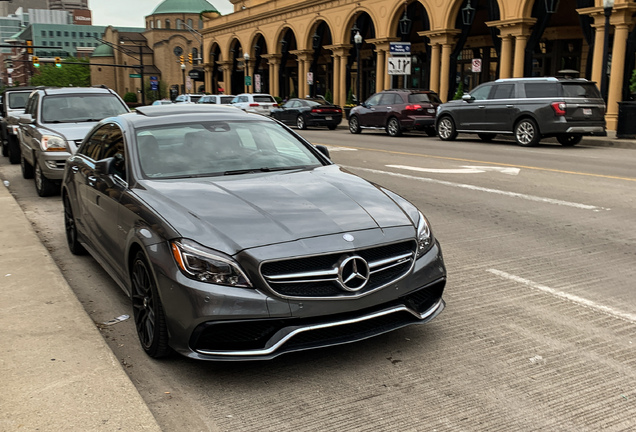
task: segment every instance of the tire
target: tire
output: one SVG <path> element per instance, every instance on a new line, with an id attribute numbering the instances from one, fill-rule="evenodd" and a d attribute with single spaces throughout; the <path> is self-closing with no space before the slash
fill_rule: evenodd
<path id="1" fill-rule="evenodd" d="M 521 119 L 515 126 L 514 131 L 514 136 L 516 141 L 518 145 L 528 147 L 535 146 L 539 142 L 541 137 L 539 130 L 535 121 L 529 118 Z"/>
<path id="2" fill-rule="evenodd" d="M 70 251 L 73 255 L 86 255 L 86 249 L 80 244 L 78 240 L 77 227 L 74 218 L 72 209 L 69 198 L 66 194 L 63 199 L 64 213 L 64 220 L 67 243 Z"/>
<path id="3" fill-rule="evenodd" d="M 349 129 L 350 133 L 355 134 L 360 134 L 361 130 L 357 116 L 350 116 L 349 121 Z"/>
<path id="4" fill-rule="evenodd" d="M 481 140 L 485 142 L 489 142 L 493 141 L 496 136 L 496 134 L 490 133 L 479 133 L 478 136 Z"/>
<path id="5" fill-rule="evenodd" d="M 20 148 L 18 138 L 12 135 L 11 135 L 8 138 L 8 154 L 9 160 L 11 164 L 20 164 Z"/>
<path id="6" fill-rule="evenodd" d="M 440 139 L 446 141 L 451 141 L 455 140 L 458 134 L 453 120 L 450 116 L 444 116 L 438 121 L 437 126 L 437 132 Z"/>
<path id="7" fill-rule="evenodd" d="M 337 127 L 337 125 L 329 125 L 327 126 L 329 130 L 335 130 Z"/>
<path id="8" fill-rule="evenodd" d="M 1 142 L 2 148 L 2 156 L 7 157 L 8 155 L 8 142 L 5 140 L 0 138 L 3 141 Z"/>
<path id="9" fill-rule="evenodd" d="M 40 197 L 45 197 L 54 195 L 59 192 L 59 185 L 53 181 L 45 177 L 41 169 L 40 165 L 36 160 L 34 170 L 34 179 L 35 187 L 37 192 Z"/>
<path id="10" fill-rule="evenodd" d="M 34 173 L 33 166 L 27 162 L 23 155 L 21 155 L 20 160 L 21 169 L 22 177 L 25 179 L 32 179 L 34 175 Z"/>
<path id="11" fill-rule="evenodd" d="M 426 127 L 424 131 L 428 135 L 426 136 L 433 137 L 437 136 L 437 132 L 435 128 L 436 127 Z"/>
<path id="12" fill-rule="evenodd" d="M 296 125 L 299 130 L 306 130 L 307 128 L 304 117 L 301 115 L 300 114 L 297 118 Z"/>
<path id="13" fill-rule="evenodd" d="M 138 251 L 134 259 L 130 275 L 131 279 L 133 315 L 138 337 L 143 349 L 150 357 L 159 358 L 167 356 L 171 352 L 168 344 L 168 334 L 164 312 L 153 275 L 143 252 Z"/>
<path id="14" fill-rule="evenodd" d="M 386 127 L 386 131 L 389 136 L 394 137 L 398 137 L 402 135 L 402 131 L 401 126 L 398 119 L 394 117 L 391 117 L 387 123 Z"/>
<path id="15" fill-rule="evenodd" d="M 580 143 L 583 137 L 582 134 L 568 134 L 564 135 L 558 135 L 557 138 L 558 142 L 563 146 L 570 147 L 570 146 L 574 146 L 579 143 Z"/>

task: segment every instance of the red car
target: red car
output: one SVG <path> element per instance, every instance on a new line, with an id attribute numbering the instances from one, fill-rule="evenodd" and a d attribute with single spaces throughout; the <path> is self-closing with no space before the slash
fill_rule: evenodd
<path id="1" fill-rule="evenodd" d="M 391 136 L 399 136 L 406 130 L 423 130 L 430 136 L 436 136 L 435 121 L 436 111 L 441 102 L 437 94 L 431 90 L 408 89 L 391 89 L 374 94 L 362 104 L 353 108 L 349 116 L 349 129 L 351 133 L 356 134 L 360 133 L 362 129 L 383 129 Z"/>

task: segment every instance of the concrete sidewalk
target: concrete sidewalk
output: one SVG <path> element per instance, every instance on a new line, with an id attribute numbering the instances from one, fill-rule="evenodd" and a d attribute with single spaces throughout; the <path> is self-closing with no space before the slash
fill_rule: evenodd
<path id="1" fill-rule="evenodd" d="M 159 426 L 143 400 L 69 286 L 18 205 L 5 186 L 0 183 L 0 218 L 2 225 L 0 232 L 0 431 L 160 431 Z"/>

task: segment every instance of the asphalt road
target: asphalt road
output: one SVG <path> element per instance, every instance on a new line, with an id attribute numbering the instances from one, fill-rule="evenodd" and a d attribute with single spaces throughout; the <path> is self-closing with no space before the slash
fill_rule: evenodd
<path id="1" fill-rule="evenodd" d="M 443 248 L 449 275 L 445 297 L 448 308 L 432 322 L 347 346 L 283 356 L 273 361 L 235 364 L 197 362 L 176 356 L 162 361 L 149 360 L 139 347 L 131 319 L 105 328 L 101 332 L 165 431 L 485 431 L 537 430 L 554 431 L 619 431 L 636 429 L 636 150 L 585 146 L 566 148 L 551 143 L 525 149 L 504 141 L 491 144 L 465 140 L 448 143 L 416 134 L 393 139 L 380 132 L 353 136 L 346 130 L 311 130 L 302 132 L 312 143 L 329 145 L 333 160 L 364 177 L 396 191 L 417 205 L 428 217 Z M 66 248 L 60 198 L 38 198 L 31 181 L 21 179 L 19 167 L 9 165 L 6 158 L 0 158 L 0 176 L 11 181 L 11 190 L 92 318 L 98 323 L 132 312 L 127 297 L 90 257 L 73 257 Z"/>

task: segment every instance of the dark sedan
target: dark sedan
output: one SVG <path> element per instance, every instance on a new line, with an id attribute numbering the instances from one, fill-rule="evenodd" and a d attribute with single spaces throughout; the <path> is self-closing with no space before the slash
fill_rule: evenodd
<path id="1" fill-rule="evenodd" d="M 284 353 L 358 341 L 409 325 L 427 322 L 442 312 L 446 272 L 440 248 L 424 215 L 402 197 L 343 170 L 329 160 L 327 148 L 314 146 L 283 125 L 268 118 L 221 106 L 180 105 L 137 108 L 136 112 L 105 119 L 90 132 L 66 166 L 62 192 L 67 243 L 74 255 L 88 251 L 130 296 L 136 328 L 143 349 L 152 357 L 163 357 L 173 350 L 192 358 L 210 360 L 243 360 L 270 359 Z"/>
<path id="2" fill-rule="evenodd" d="M 303 99 L 295 98 L 288 101 L 280 107 L 271 111 L 271 116 L 276 119 L 288 125 L 294 125 L 299 129 L 303 130 L 310 126 L 325 126 L 330 130 L 334 130 L 342 122 L 342 109 L 338 106 L 331 104 L 323 99 L 315 99 L 309 98 Z"/>

